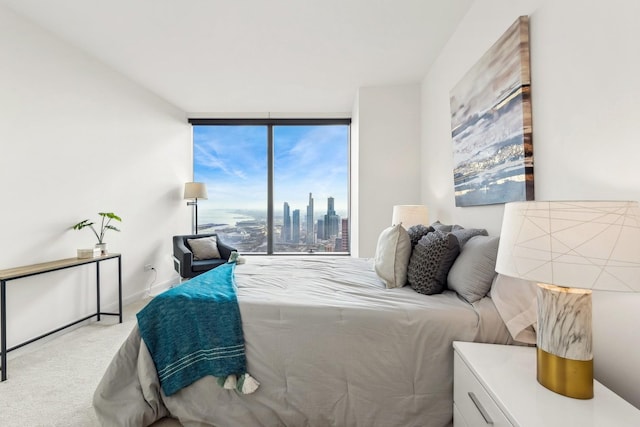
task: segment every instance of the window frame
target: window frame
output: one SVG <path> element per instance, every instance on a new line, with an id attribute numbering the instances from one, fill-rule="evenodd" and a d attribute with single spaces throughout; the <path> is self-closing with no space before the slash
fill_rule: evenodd
<path id="1" fill-rule="evenodd" d="M 348 248 L 347 252 L 312 252 L 313 255 L 342 255 L 351 256 L 351 229 L 352 225 L 351 214 L 351 130 L 352 118 L 347 118 L 189 118 L 188 121 L 192 126 L 267 126 L 267 230 L 267 251 L 265 255 L 275 256 L 299 255 L 305 252 L 274 252 L 274 155 L 274 126 L 321 126 L 344 125 L 348 126 L 347 137 L 347 201 L 349 236 Z M 255 253 L 254 256 L 262 253 Z"/>

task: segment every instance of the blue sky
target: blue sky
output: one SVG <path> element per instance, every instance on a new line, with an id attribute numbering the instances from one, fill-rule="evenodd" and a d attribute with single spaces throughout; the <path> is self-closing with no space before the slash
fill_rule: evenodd
<path id="1" fill-rule="evenodd" d="M 280 216 L 284 201 L 290 202 L 291 211 L 299 208 L 304 216 L 309 192 L 313 193 L 316 212 L 326 212 L 327 197 L 335 197 L 336 211 L 347 211 L 348 172 L 348 125 L 326 125 L 322 126 L 275 126 L 274 131 L 274 198 L 275 214 Z M 194 180 L 206 182 L 209 199 L 201 203 L 202 208 L 224 208 L 267 209 L 267 126 L 193 126 L 194 154 Z"/>

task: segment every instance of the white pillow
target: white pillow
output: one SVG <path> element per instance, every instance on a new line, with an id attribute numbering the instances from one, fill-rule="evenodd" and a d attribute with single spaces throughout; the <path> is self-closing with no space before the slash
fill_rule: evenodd
<path id="1" fill-rule="evenodd" d="M 377 274 L 383 281 L 387 288 L 403 287 L 406 283 L 407 277 L 407 268 L 412 248 L 411 241 L 407 232 L 403 226 L 399 224 L 388 228 L 382 231 L 378 239 L 374 263 L 374 268 Z"/>
<path id="2" fill-rule="evenodd" d="M 536 344 L 536 338 L 535 330 L 537 326 L 537 286 L 534 282 L 502 275 L 498 274 L 495 278 L 492 285 L 490 294 L 493 302 L 514 340 L 524 343 L 531 344 Z"/>
<path id="3" fill-rule="evenodd" d="M 186 239 L 192 251 L 194 256 L 194 260 L 220 259 L 221 257 L 217 245 L 217 236 L 211 236 L 209 237 L 200 238 L 192 239 Z"/>

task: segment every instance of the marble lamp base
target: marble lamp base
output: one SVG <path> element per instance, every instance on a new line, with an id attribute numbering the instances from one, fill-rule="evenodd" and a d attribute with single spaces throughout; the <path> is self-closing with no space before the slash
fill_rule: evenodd
<path id="1" fill-rule="evenodd" d="M 538 309 L 537 342 L 537 379 L 540 384 L 555 392 L 572 398 L 585 399 L 593 399 L 593 364 L 592 341 L 592 313 L 591 290 L 560 287 L 553 285 L 539 283 L 537 291 Z"/>

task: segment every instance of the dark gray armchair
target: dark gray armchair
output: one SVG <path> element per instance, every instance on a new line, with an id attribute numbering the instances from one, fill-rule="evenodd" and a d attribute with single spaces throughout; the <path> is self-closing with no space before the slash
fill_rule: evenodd
<path id="1" fill-rule="evenodd" d="M 221 241 L 216 233 L 211 233 L 207 234 L 181 235 L 173 236 L 173 248 L 174 268 L 179 273 L 182 278 L 191 278 L 226 263 L 230 256 L 232 251 L 236 251 L 236 249 L 225 244 Z M 214 259 L 194 260 L 193 253 L 187 239 L 195 239 L 213 236 L 218 237 L 217 242 L 217 247 L 221 257 L 220 259 Z"/>

